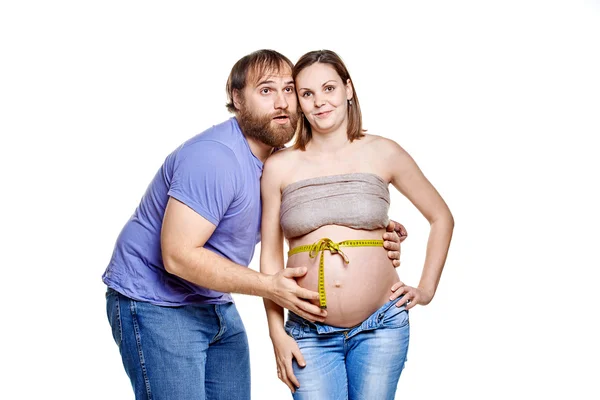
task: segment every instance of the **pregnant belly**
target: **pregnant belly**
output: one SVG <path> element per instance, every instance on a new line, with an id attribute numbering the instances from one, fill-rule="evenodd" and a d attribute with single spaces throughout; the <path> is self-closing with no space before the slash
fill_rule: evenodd
<path id="1" fill-rule="evenodd" d="M 361 323 L 386 302 L 391 294 L 391 286 L 399 280 L 397 273 L 387 255 L 387 251 L 382 247 L 358 247 L 354 248 L 341 248 L 351 262 L 347 265 L 339 254 L 332 254 L 326 250 L 324 254 L 324 265 L 325 289 L 328 315 L 324 324 L 341 327 L 352 327 Z M 318 291 L 319 256 L 311 259 L 307 253 L 300 253 L 288 257 L 287 268 L 307 266 L 309 270 L 304 277 L 297 279 L 298 285 L 313 291 Z M 359 237 L 330 237 L 336 241 L 355 239 L 381 239 L 381 234 L 375 237 L 371 235 Z M 312 243 L 316 240 L 299 243 L 294 245 Z M 315 304 L 319 304 L 318 299 Z"/>

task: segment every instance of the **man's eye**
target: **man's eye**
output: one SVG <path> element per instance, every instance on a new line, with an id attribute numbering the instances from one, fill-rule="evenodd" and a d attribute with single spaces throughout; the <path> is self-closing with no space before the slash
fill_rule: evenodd
<path id="1" fill-rule="evenodd" d="M 284 90 L 288 93 L 292 93 L 294 92 L 294 88 L 290 87 L 289 87 Z"/>
<path id="2" fill-rule="evenodd" d="M 268 94 L 270 90 L 271 89 L 266 88 L 262 88 L 264 89 L 261 89 L 261 93 L 264 94 Z"/>

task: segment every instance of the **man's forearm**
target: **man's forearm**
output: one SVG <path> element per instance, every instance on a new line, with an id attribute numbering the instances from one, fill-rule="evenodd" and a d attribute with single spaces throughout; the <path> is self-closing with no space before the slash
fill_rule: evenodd
<path id="1" fill-rule="evenodd" d="M 270 298 L 271 290 L 271 282 L 269 276 L 237 264 L 202 247 L 183 254 L 163 256 L 164 267 L 168 272 L 197 285 L 216 291 L 260 296 L 266 298 Z"/>

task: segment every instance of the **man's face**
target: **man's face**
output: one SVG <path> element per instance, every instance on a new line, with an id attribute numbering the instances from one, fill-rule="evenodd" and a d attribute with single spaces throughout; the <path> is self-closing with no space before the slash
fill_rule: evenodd
<path id="1" fill-rule="evenodd" d="M 243 132 L 246 136 L 251 137 L 273 147 L 281 147 L 293 138 L 298 119 L 296 94 L 290 68 L 286 66 L 278 71 L 272 71 L 260 77 L 249 75 L 247 84 L 238 97 L 238 121 Z"/>

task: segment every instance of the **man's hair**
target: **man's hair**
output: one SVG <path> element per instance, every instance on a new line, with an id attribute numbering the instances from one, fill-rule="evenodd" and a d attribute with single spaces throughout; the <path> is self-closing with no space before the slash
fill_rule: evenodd
<path id="1" fill-rule="evenodd" d="M 292 75 L 295 81 L 301 71 L 310 66 L 316 63 L 328 64 L 335 70 L 340 77 L 345 86 L 350 79 L 350 84 L 353 92 L 352 103 L 348 108 L 348 121 L 347 132 L 348 138 L 351 142 L 364 136 L 364 131 L 362 127 L 362 116 L 360 106 L 354 85 L 347 68 L 339 55 L 330 50 L 320 50 L 307 53 L 300 58 L 293 69 Z M 299 120 L 294 148 L 304 150 L 307 144 L 312 139 L 312 132 L 310 124 L 303 114 Z"/>
<path id="2" fill-rule="evenodd" d="M 234 91 L 242 91 L 248 83 L 249 76 L 255 79 L 259 79 L 266 74 L 271 72 L 276 73 L 280 72 L 288 66 L 291 72 L 293 68 L 293 64 L 288 58 L 273 50 L 263 49 L 254 52 L 245 56 L 236 62 L 231 71 L 227 81 L 226 89 L 228 102 L 226 106 L 229 112 L 234 113 L 238 111 L 234 104 Z"/>

